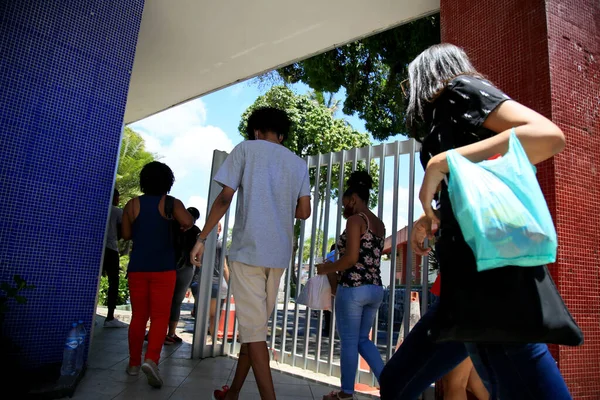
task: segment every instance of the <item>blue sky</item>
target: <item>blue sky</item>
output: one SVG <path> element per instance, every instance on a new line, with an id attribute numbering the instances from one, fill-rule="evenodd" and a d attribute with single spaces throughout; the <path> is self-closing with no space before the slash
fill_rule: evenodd
<path id="1" fill-rule="evenodd" d="M 186 207 L 195 206 L 201 211 L 201 218 L 197 224 L 202 227 L 206 212 L 212 155 L 215 149 L 228 152 L 243 139 L 237 130 L 242 113 L 267 89 L 261 90 L 254 81 L 246 81 L 165 111 L 130 125 L 136 131 L 145 139 L 147 150 L 157 154 L 160 160 L 168 164 L 175 173 L 176 181 L 171 194 L 183 201 Z M 398 230 L 407 224 L 408 217 L 408 157 L 401 157 L 398 217 Z M 383 218 L 389 235 L 392 229 L 392 195 L 393 163 L 390 159 L 386 164 L 386 178 L 384 182 L 384 211 Z M 348 116 L 339 111 L 337 117 L 344 117 L 357 131 L 366 132 L 364 121 L 355 116 Z M 298 83 L 291 88 L 298 93 L 307 93 L 310 88 Z M 418 188 L 423 176 L 422 168 L 418 165 L 416 179 L 417 186 L 415 196 L 418 195 Z M 337 207 L 333 206 L 331 210 L 330 226 L 335 226 Z M 423 211 L 417 201 L 415 205 L 416 217 Z M 385 141 L 390 142 L 404 139 L 400 135 Z M 343 101 L 344 95 L 343 91 L 335 96 Z M 381 143 L 373 140 L 374 144 Z"/>

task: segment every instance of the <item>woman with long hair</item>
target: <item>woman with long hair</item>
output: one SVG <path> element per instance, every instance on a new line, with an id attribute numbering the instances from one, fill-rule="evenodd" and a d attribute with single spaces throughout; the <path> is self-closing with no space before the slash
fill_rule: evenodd
<path id="1" fill-rule="evenodd" d="M 341 391 L 331 393 L 323 397 L 324 400 L 345 399 L 352 399 L 359 354 L 365 359 L 378 380 L 383 367 L 383 361 L 377 348 L 369 336 L 378 309 L 383 299 L 383 291 L 381 278 L 380 263 L 385 237 L 385 227 L 382 221 L 369 210 L 368 204 L 373 181 L 366 171 L 355 171 L 348 179 L 348 188 L 344 193 L 342 199 L 344 210 L 344 216 L 347 220 L 346 228 L 338 240 L 337 249 L 341 257 L 336 261 L 317 265 L 318 274 L 329 274 L 337 271 L 338 281 L 335 304 L 338 330 L 341 342 Z"/>
<path id="2" fill-rule="evenodd" d="M 439 379 L 470 356 L 492 399 L 571 399 L 570 394 L 546 345 L 529 343 L 463 343 L 459 341 L 440 342 L 436 337 L 440 321 L 451 321 L 459 313 L 463 321 L 482 321 L 482 315 L 468 315 L 444 299 L 462 297 L 476 300 L 470 293 L 453 293 L 453 288 L 459 285 L 466 291 L 482 295 L 481 300 L 503 295 L 506 289 L 483 278 L 505 273 L 518 274 L 525 270 L 544 274 L 543 267 L 520 268 L 508 267 L 477 273 L 475 259 L 472 251 L 465 241 L 452 209 L 448 194 L 447 177 L 449 170 L 445 152 L 452 149 L 472 162 L 478 162 L 507 153 L 513 128 L 531 163 L 536 164 L 548 159 L 561 151 L 565 145 L 565 138 L 561 130 L 547 118 L 511 99 L 483 77 L 474 67 L 463 50 L 451 44 L 439 44 L 426 49 L 409 65 L 407 123 L 409 129 L 427 133 L 419 138 L 422 143 L 421 160 L 425 173 L 420 193 L 424 213 L 415 224 L 411 239 L 411 245 L 417 254 L 426 255 L 430 249 L 424 248 L 424 240 L 432 237 L 431 230 L 432 222 L 440 226 L 436 239 L 436 251 L 443 277 L 440 301 L 434 304 L 414 328 L 381 373 L 381 399 L 415 399 L 435 381 Z M 434 211 L 432 204 L 434 197 L 438 200 L 439 209 Z M 490 285 L 484 288 L 478 287 L 483 282 Z M 495 304 L 497 310 L 502 310 L 502 304 Z M 486 326 L 479 326 L 485 334 Z"/>
<path id="3" fill-rule="evenodd" d="M 128 270 L 128 279 L 132 312 L 132 317 L 129 329 L 129 362 L 126 372 L 130 375 L 139 375 L 140 368 L 146 375 L 149 385 L 160 388 L 163 383 L 158 367 L 160 355 L 168 328 L 171 306 L 176 280 L 175 250 L 171 228 L 172 222 L 165 213 L 165 200 L 174 182 L 173 171 L 165 164 L 155 161 L 144 166 L 140 174 L 140 189 L 144 194 L 129 201 L 125 206 L 122 224 L 122 236 L 124 240 L 133 240 L 133 245 Z M 185 231 L 193 225 L 193 217 L 185 208 L 180 200 L 174 198 L 173 216 Z M 146 326 L 149 318 L 151 323 L 148 335 L 148 344 L 144 360 L 142 364 L 142 350 Z"/>

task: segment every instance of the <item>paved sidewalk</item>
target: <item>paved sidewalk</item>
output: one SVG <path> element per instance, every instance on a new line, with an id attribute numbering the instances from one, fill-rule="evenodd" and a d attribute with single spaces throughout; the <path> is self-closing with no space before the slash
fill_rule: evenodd
<path id="1" fill-rule="evenodd" d="M 77 388 L 73 399 L 92 400 L 124 399 L 165 400 L 209 400 L 213 390 L 231 382 L 235 370 L 236 360 L 228 357 L 221 357 L 202 360 L 190 360 L 191 342 L 189 335 L 182 335 L 185 342 L 179 345 L 164 346 L 162 353 L 160 367 L 164 382 L 163 389 L 153 389 L 147 383 L 143 374 L 137 377 L 130 377 L 125 372 L 128 361 L 127 329 L 104 329 L 102 325 L 104 318 L 98 315 L 95 330 L 86 375 Z M 284 400 L 301 399 L 322 399 L 322 396 L 335 388 L 273 370 L 273 376 L 278 399 Z M 244 388 L 240 395 L 241 400 L 259 400 L 260 398 L 253 375 L 250 373 Z M 371 397 L 357 396 L 361 400 Z"/>

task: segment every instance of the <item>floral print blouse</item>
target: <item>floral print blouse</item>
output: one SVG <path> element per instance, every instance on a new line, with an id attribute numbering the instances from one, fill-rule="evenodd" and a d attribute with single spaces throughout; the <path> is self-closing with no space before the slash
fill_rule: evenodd
<path id="1" fill-rule="evenodd" d="M 367 217 L 363 213 L 359 214 L 367 223 L 367 230 L 361 239 L 358 262 L 353 266 L 343 271 L 338 271 L 338 284 L 344 287 L 356 287 L 364 285 L 382 285 L 380 266 L 382 252 L 384 245 L 384 238 L 376 236 L 370 229 Z M 340 256 L 343 256 L 346 250 L 347 236 L 346 230 L 343 231 L 337 242 L 336 246 Z"/>

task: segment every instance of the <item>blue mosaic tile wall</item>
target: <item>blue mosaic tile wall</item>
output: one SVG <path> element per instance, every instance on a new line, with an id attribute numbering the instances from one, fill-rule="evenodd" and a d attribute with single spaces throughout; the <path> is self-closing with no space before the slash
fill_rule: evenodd
<path id="1" fill-rule="evenodd" d="M 26 305 L 11 304 L 3 331 L 21 347 L 22 360 L 26 367 L 34 368 L 61 361 L 64 341 L 71 322 L 83 319 L 89 331 L 95 310 L 95 302 L 107 215 L 111 196 L 127 94 L 144 2 L 140 0 L 0 0 L 0 282 L 10 280 L 17 273 L 37 288 L 23 293 L 29 299 Z"/>

